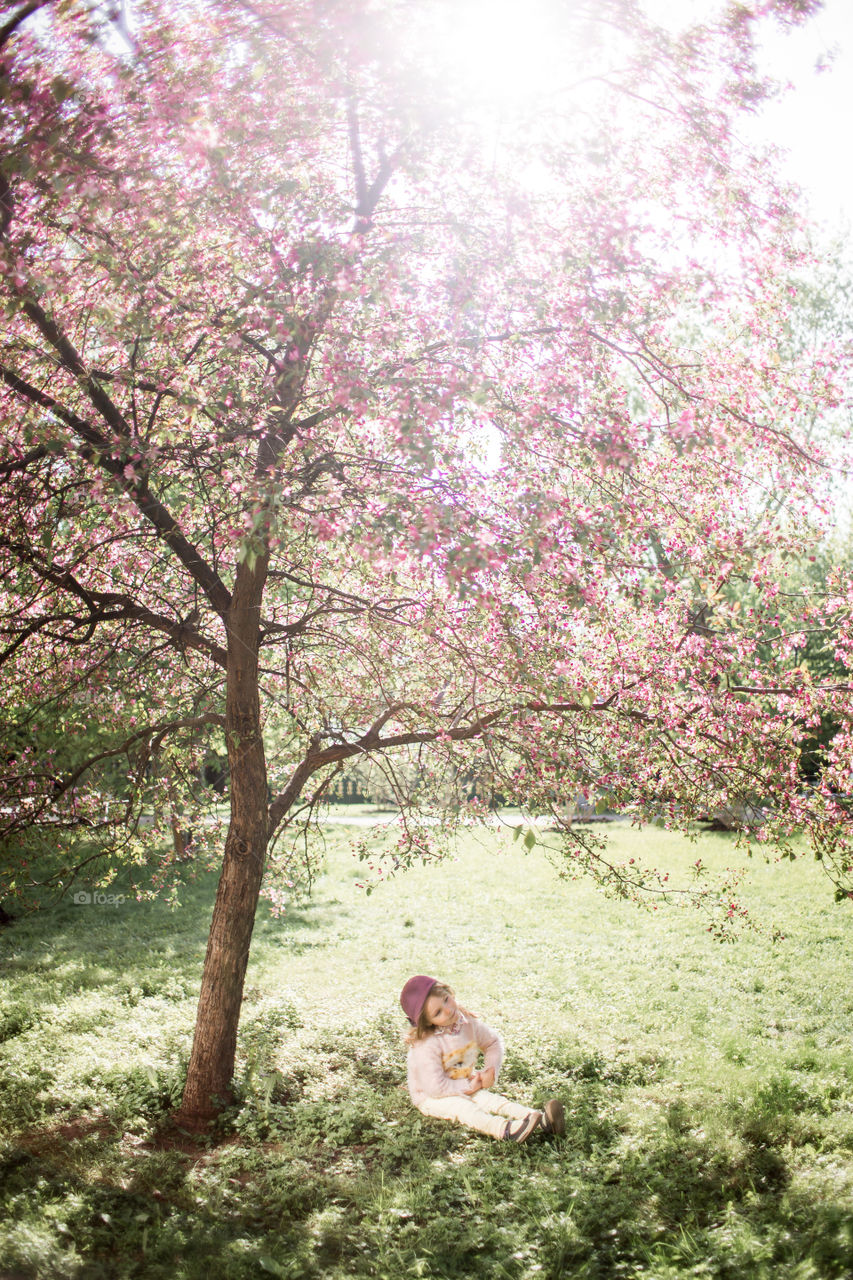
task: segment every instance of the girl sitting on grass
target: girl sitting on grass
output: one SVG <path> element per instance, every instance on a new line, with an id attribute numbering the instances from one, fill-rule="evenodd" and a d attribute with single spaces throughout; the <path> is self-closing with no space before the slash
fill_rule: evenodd
<path id="1" fill-rule="evenodd" d="M 549 1101 L 542 1112 L 517 1104 L 490 1089 L 496 1080 L 503 1057 L 503 1045 L 498 1035 L 457 1003 L 451 988 L 427 975 L 415 975 L 406 982 L 399 1000 L 412 1028 L 408 1035 L 407 1081 L 412 1102 L 423 1114 L 456 1121 L 493 1137 L 523 1143 L 534 1133 L 561 1135 L 565 1133 L 564 1108 L 556 1098 Z M 484 1068 L 475 1070 L 480 1050 L 484 1056 Z"/>

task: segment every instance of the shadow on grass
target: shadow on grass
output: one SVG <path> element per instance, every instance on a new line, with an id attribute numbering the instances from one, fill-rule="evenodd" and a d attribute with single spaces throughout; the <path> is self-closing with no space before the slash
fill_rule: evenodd
<path id="1" fill-rule="evenodd" d="M 14 1267 L 14 1275 L 39 1280 L 44 1276 L 112 1280 L 119 1277 L 246 1277 L 265 1273 L 266 1232 L 274 1222 L 279 1243 L 290 1256 L 304 1252 L 307 1234 L 300 1215 L 294 1215 L 301 1188 L 289 1198 L 287 1230 L 282 1231 L 280 1209 L 269 1202 L 281 1180 L 268 1168 L 263 1196 L 251 1198 L 254 1187 L 244 1178 L 204 1177 L 209 1154 L 206 1150 L 139 1148 L 131 1157 L 119 1135 L 92 1134 L 74 1139 L 59 1158 L 46 1149 L 18 1149 L 0 1160 L 0 1190 L 10 1218 L 16 1219 L 18 1241 L 6 1242 L 4 1265 Z M 27 1210 L 36 1186 L 49 1212 L 39 1216 Z"/>
<path id="2" fill-rule="evenodd" d="M 144 1137 L 123 1133 L 104 1119 L 44 1129 L 7 1148 L 0 1161 L 0 1198 L 14 1226 L 4 1259 L 23 1277 L 175 1277 L 190 1280 L 252 1280 L 260 1274 L 314 1278 L 419 1275 L 444 1279 L 542 1276 L 597 1280 L 620 1276 L 667 1280 L 693 1275 L 732 1280 L 848 1277 L 853 1269 L 853 1220 L 842 1201 L 795 1178 L 796 1151 L 780 1137 L 773 1145 L 755 1124 L 767 1101 L 758 1095 L 715 1136 L 707 1134 L 684 1103 L 665 1109 L 656 1128 L 640 1135 L 620 1120 L 620 1087 L 585 1078 L 566 1080 L 567 1134 L 563 1140 L 502 1145 L 414 1113 L 393 1073 L 389 1034 L 379 1031 L 369 1055 L 357 1056 L 358 1034 L 299 1046 L 302 1082 L 283 1071 L 280 1092 L 247 1094 L 230 1118 L 231 1131 L 205 1142 L 166 1133 Z M 321 1098 L 312 1087 L 319 1069 L 338 1080 Z"/>
<path id="3" fill-rule="evenodd" d="M 110 888 L 111 895 L 125 897 L 117 906 L 92 902 L 77 904 L 67 898 L 15 922 L 0 933 L 0 948 L 8 998 L 16 999 L 15 978 L 32 1009 L 43 1003 L 54 1003 L 83 990 L 123 991 L 136 983 L 143 996 L 162 994 L 165 970 L 196 990 L 200 979 L 200 961 L 204 957 L 218 875 L 213 871 L 182 887 L 176 908 L 159 899 L 138 900 L 124 893 L 119 879 Z M 285 918 L 273 919 L 263 903 L 259 906 L 253 945 L 268 945 L 296 951 L 329 944 L 329 938 L 317 936 L 327 927 L 330 906 L 339 912 L 339 904 L 317 899 L 288 908 Z"/>
<path id="4" fill-rule="evenodd" d="M 786 1069 L 779 1056 L 761 1059 L 761 1072 L 737 1075 L 737 1097 L 723 1093 L 714 1057 L 688 1097 L 679 1067 L 660 1053 L 613 1049 L 603 1035 L 594 1047 L 524 1041 L 506 1056 L 506 1092 L 539 1104 L 553 1094 L 566 1099 L 569 1133 L 561 1142 L 497 1143 L 413 1113 L 406 1094 L 399 1012 L 313 1031 L 303 1026 L 299 1003 L 276 991 L 249 988 L 241 1029 L 237 1101 L 207 1143 L 162 1128 L 181 1086 L 215 884 L 214 876 L 187 888 L 177 913 L 155 901 L 105 915 L 64 904 L 53 918 L 21 922 L 0 935 L 0 947 L 16 962 L 8 992 L 39 1021 L 10 1028 L 0 1085 L 8 1097 L 0 1130 L 21 1135 L 0 1145 L 0 1274 L 75 1280 L 253 1280 L 266 1275 L 322 1280 L 417 1275 L 443 1280 L 551 1278 L 657 1280 L 835 1280 L 853 1274 L 853 1221 L 847 1177 L 853 1134 L 842 1057 L 830 1075 L 825 1055 L 813 1052 L 823 1077 Z M 325 951 L 345 908 L 322 898 L 275 921 L 262 907 L 253 945 L 269 958 L 287 949 L 310 952 L 303 973 L 325 963 L 351 983 L 353 970 Z M 66 1095 L 53 1079 L 65 1063 Z"/>
<path id="5" fill-rule="evenodd" d="M 95 1096 L 102 1113 L 124 1123 L 128 1116 L 178 1100 L 195 1013 L 218 875 L 211 872 L 182 887 L 177 908 L 158 898 L 138 900 L 129 895 L 116 904 L 62 900 L 15 922 L 0 933 L 0 958 L 4 979 L 0 1010 L 0 1132 L 11 1133 L 54 1116 L 73 1116 Z M 320 898 L 290 908 L 284 918 L 274 919 L 264 904 L 259 908 L 254 945 L 256 952 L 325 947 L 336 934 L 329 927 L 330 914 L 340 914 L 340 905 Z M 254 1014 L 256 1004 L 270 1005 L 263 992 L 248 987 L 240 1036 L 254 1044 L 299 1021 L 291 1006 L 265 1007 L 260 1025 Z M 132 1062 L 140 1045 L 146 1045 L 147 1067 L 128 1066 L 127 1044 Z M 104 1040 L 106 1051 L 91 1065 L 94 1042 Z M 124 891 L 120 878 L 109 889 L 115 899 Z M 72 1089 L 57 1083 L 74 1074 Z M 82 1064 L 68 1071 L 78 1053 Z"/>

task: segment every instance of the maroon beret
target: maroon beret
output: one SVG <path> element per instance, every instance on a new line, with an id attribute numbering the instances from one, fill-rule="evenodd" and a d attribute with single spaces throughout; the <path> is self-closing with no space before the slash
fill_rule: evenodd
<path id="1" fill-rule="evenodd" d="M 417 1024 L 420 1015 L 432 989 L 437 984 L 437 979 L 423 975 L 417 975 L 410 978 L 406 983 L 400 995 L 400 1003 L 408 1019 L 413 1026 Z"/>

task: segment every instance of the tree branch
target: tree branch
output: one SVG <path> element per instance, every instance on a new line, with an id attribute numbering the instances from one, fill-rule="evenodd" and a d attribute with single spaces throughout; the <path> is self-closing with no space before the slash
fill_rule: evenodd
<path id="1" fill-rule="evenodd" d="M 29 1 L 0 28 L 0 50 L 6 44 L 19 25 L 34 12 L 52 2 L 52 0 L 27 0 Z"/>
<path id="2" fill-rule="evenodd" d="M 209 713 L 202 716 L 185 718 L 175 721 L 163 722 L 143 728 L 130 736 L 115 747 L 99 753 L 91 757 L 62 779 L 57 779 L 53 798 L 57 798 L 73 787 L 83 774 L 103 761 L 125 753 L 136 743 L 157 737 L 161 740 L 170 733 L 187 728 L 199 728 L 213 726 L 225 728 L 225 717 L 214 713 Z"/>
<path id="3" fill-rule="evenodd" d="M 198 584 L 217 613 L 224 618 L 230 606 L 230 594 L 219 576 L 207 563 L 199 551 L 183 534 L 171 513 L 147 488 L 147 482 L 128 478 L 124 473 L 124 462 L 109 453 L 109 442 L 89 423 L 61 405 L 52 397 L 27 382 L 6 366 L 0 366 L 0 378 L 18 395 L 29 403 L 48 410 L 69 427 L 85 443 L 77 449 L 82 458 L 104 469 L 134 503 Z M 122 425 L 120 433 L 130 441 L 129 426 L 102 391 L 99 398 L 112 408 L 112 413 Z M 96 386 L 92 379 L 84 376 L 85 387 Z M 82 367 L 79 357 L 74 353 L 75 360 Z"/>
<path id="4" fill-rule="evenodd" d="M 21 560 L 29 565 L 43 580 L 67 592 L 85 605 L 89 616 L 83 619 L 75 615 L 54 615 L 36 620 L 20 632 L 15 639 L 0 655 L 0 666 L 32 635 L 48 626 L 64 621 L 69 621 L 88 628 L 90 635 L 97 625 L 123 621 L 138 621 L 149 628 L 167 634 L 179 651 L 190 648 L 205 654 L 224 669 L 227 664 L 227 653 L 222 647 L 209 640 L 194 627 L 189 619 L 175 621 L 133 601 L 120 593 L 102 592 L 85 587 L 68 570 L 56 568 L 42 562 L 24 545 L 3 541 L 0 545 L 4 545 Z"/>

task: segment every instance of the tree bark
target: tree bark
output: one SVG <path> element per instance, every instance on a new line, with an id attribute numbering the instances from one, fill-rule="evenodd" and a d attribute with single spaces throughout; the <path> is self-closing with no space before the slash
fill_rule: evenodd
<path id="1" fill-rule="evenodd" d="M 239 566 L 232 603 L 227 615 L 228 647 L 226 710 L 226 736 L 230 773 L 230 821 L 204 965 L 194 1039 L 182 1103 L 176 1118 L 183 1125 L 198 1126 L 214 1116 L 229 1101 L 243 989 L 269 834 L 266 762 L 260 720 L 258 673 L 260 606 L 267 572 L 267 558 L 257 558 L 251 568 L 246 560 Z"/>

